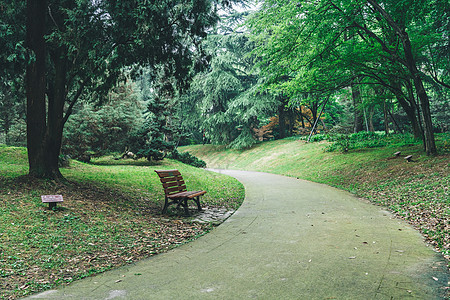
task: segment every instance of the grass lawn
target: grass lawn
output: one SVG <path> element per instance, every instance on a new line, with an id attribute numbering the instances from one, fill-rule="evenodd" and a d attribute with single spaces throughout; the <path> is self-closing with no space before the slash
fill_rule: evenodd
<path id="1" fill-rule="evenodd" d="M 423 154 L 421 142 L 407 142 L 394 136 L 387 141 L 387 146 L 374 148 L 360 148 L 344 153 L 327 151 L 330 146 L 330 142 L 320 142 L 310 143 L 294 138 L 261 143 L 247 150 L 235 150 L 213 145 L 198 145 L 182 147 L 181 151 L 186 151 L 206 161 L 208 167 L 260 171 L 285 175 L 327 184 L 349 191 L 361 197 L 367 198 L 375 204 L 387 207 L 399 217 L 404 219 L 420 230 L 432 246 L 450 260 L 450 171 L 449 136 L 439 135 L 436 140 L 440 154 L 434 158 Z M 413 162 L 408 162 L 402 157 L 413 154 Z M 401 157 L 394 158 L 393 152 L 402 151 Z"/>
<path id="2" fill-rule="evenodd" d="M 189 166 L 170 160 L 155 164 L 144 161 L 123 160 L 117 161 L 109 157 L 96 160 L 92 165 L 73 161 L 70 167 L 60 170 L 68 181 L 68 185 L 50 181 L 33 180 L 23 175 L 28 172 L 26 153 L 26 148 L 0 147 L 0 299 L 13 299 L 64 284 L 163 252 L 202 235 L 212 229 L 212 225 L 193 223 L 189 219 L 173 213 L 163 217 L 160 213 L 164 199 L 164 193 L 154 169 L 180 169 L 189 189 L 205 189 L 208 193 L 201 198 L 202 207 L 227 207 L 234 210 L 242 203 L 244 196 L 243 186 L 233 178 Z M 64 198 L 63 204 L 59 204 L 55 211 L 47 210 L 48 205 L 41 203 L 40 196 L 45 194 L 61 194 Z"/>

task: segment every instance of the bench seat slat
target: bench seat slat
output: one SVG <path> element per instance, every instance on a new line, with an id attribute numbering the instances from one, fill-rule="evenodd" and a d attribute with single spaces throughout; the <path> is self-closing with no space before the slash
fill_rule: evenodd
<path id="1" fill-rule="evenodd" d="M 186 197 L 189 198 L 193 198 L 199 196 L 200 196 L 206 193 L 206 191 L 183 191 L 185 192 L 181 192 L 167 196 L 170 198 L 182 198 Z"/>

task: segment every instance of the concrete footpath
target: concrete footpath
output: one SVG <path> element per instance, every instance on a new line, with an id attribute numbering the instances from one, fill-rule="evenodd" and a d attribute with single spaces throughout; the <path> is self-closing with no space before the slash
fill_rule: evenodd
<path id="1" fill-rule="evenodd" d="M 444 299 L 444 294 L 450 278 L 443 258 L 424 243 L 421 235 L 407 224 L 380 208 L 358 199 L 346 192 L 323 185 L 276 175 L 253 172 L 216 170 L 235 177 L 243 183 L 246 189 L 246 198 L 240 209 L 219 227 L 197 240 L 166 253 L 122 268 L 76 282 L 63 289 L 49 291 L 29 297 L 35 299 L 264 299 Z"/>

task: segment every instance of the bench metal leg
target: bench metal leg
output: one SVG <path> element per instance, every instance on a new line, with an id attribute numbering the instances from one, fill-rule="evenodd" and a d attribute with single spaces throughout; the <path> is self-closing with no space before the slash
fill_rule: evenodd
<path id="1" fill-rule="evenodd" d="M 184 198 L 186 199 L 183 199 L 182 204 L 186 216 L 190 216 L 190 212 L 189 211 L 187 202 L 188 198 Z"/>
<path id="2" fill-rule="evenodd" d="M 202 211 L 202 208 L 200 204 L 199 196 L 198 196 L 194 198 L 194 202 L 195 201 L 197 205 L 198 211 Z"/>
<path id="3" fill-rule="evenodd" d="M 162 214 L 166 214 L 167 213 L 167 209 L 169 205 L 168 200 L 168 199 L 169 198 L 165 197 L 165 202 L 162 212 Z"/>

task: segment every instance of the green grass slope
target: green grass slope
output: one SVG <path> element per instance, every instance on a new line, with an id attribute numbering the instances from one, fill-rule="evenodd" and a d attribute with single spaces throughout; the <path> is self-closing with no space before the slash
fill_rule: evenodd
<path id="1" fill-rule="evenodd" d="M 347 153 L 333 152 L 326 151 L 330 144 L 327 142 L 311 143 L 296 139 L 286 139 L 274 141 L 265 142 L 246 150 L 238 150 L 228 149 L 224 146 L 204 145 L 187 146 L 182 149 L 206 161 L 209 168 L 218 168 L 260 171 L 285 175 L 327 184 L 347 190 L 376 204 L 387 207 L 397 215 L 405 219 L 421 231 L 430 243 L 448 259 L 450 258 L 450 199 L 449 195 L 450 179 L 450 156 L 447 152 L 435 157 L 425 156 L 419 143 L 404 143 L 392 141 L 388 146 L 377 148 L 367 148 L 352 150 Z M 407 155 L 413 155 L 413 162 L 407 162 L 403 157 Z M 401 157 L 394 158 L 393 152 L 402 151 Z M 444 148 L 448 146 L 438 139 L 438 146 Z"/>
<path id="2" fill-rule="evenodd" d="M 165 160 L 159 164 L 151 164 L 145 161 L 122 160 L 116 161 L 111 158 L 101 158 L 93 164 L 86 164 L 73 161 L 69 168 L 62 169 L 63 175 L 70 181 L 66 184 L 49 181 L 33 180 L 25 176 L 28 170 L 25 148 L 0 147 L 0 299 L 14 299 L 61 285 L 165 251 L 206 233 L 211 229 L 211 225 L 192 223 L 189 218 L 184 218 L 174 214 L 167 216 L 160 215 L 165 195 L 154 169 L 179 169 L 182 173 L 189 189 L 203 189 L 208 192 L 201 200 L 203 206 L 236 208 L 242 203 L 244 196 L 243 186 L 235 179 L 182 164 L 175 161 Z M 47 194 L 62 194 L 65 200 L 55 211 L 47 210 L 48 205 L 41 203 L 40 196 Z"/>

